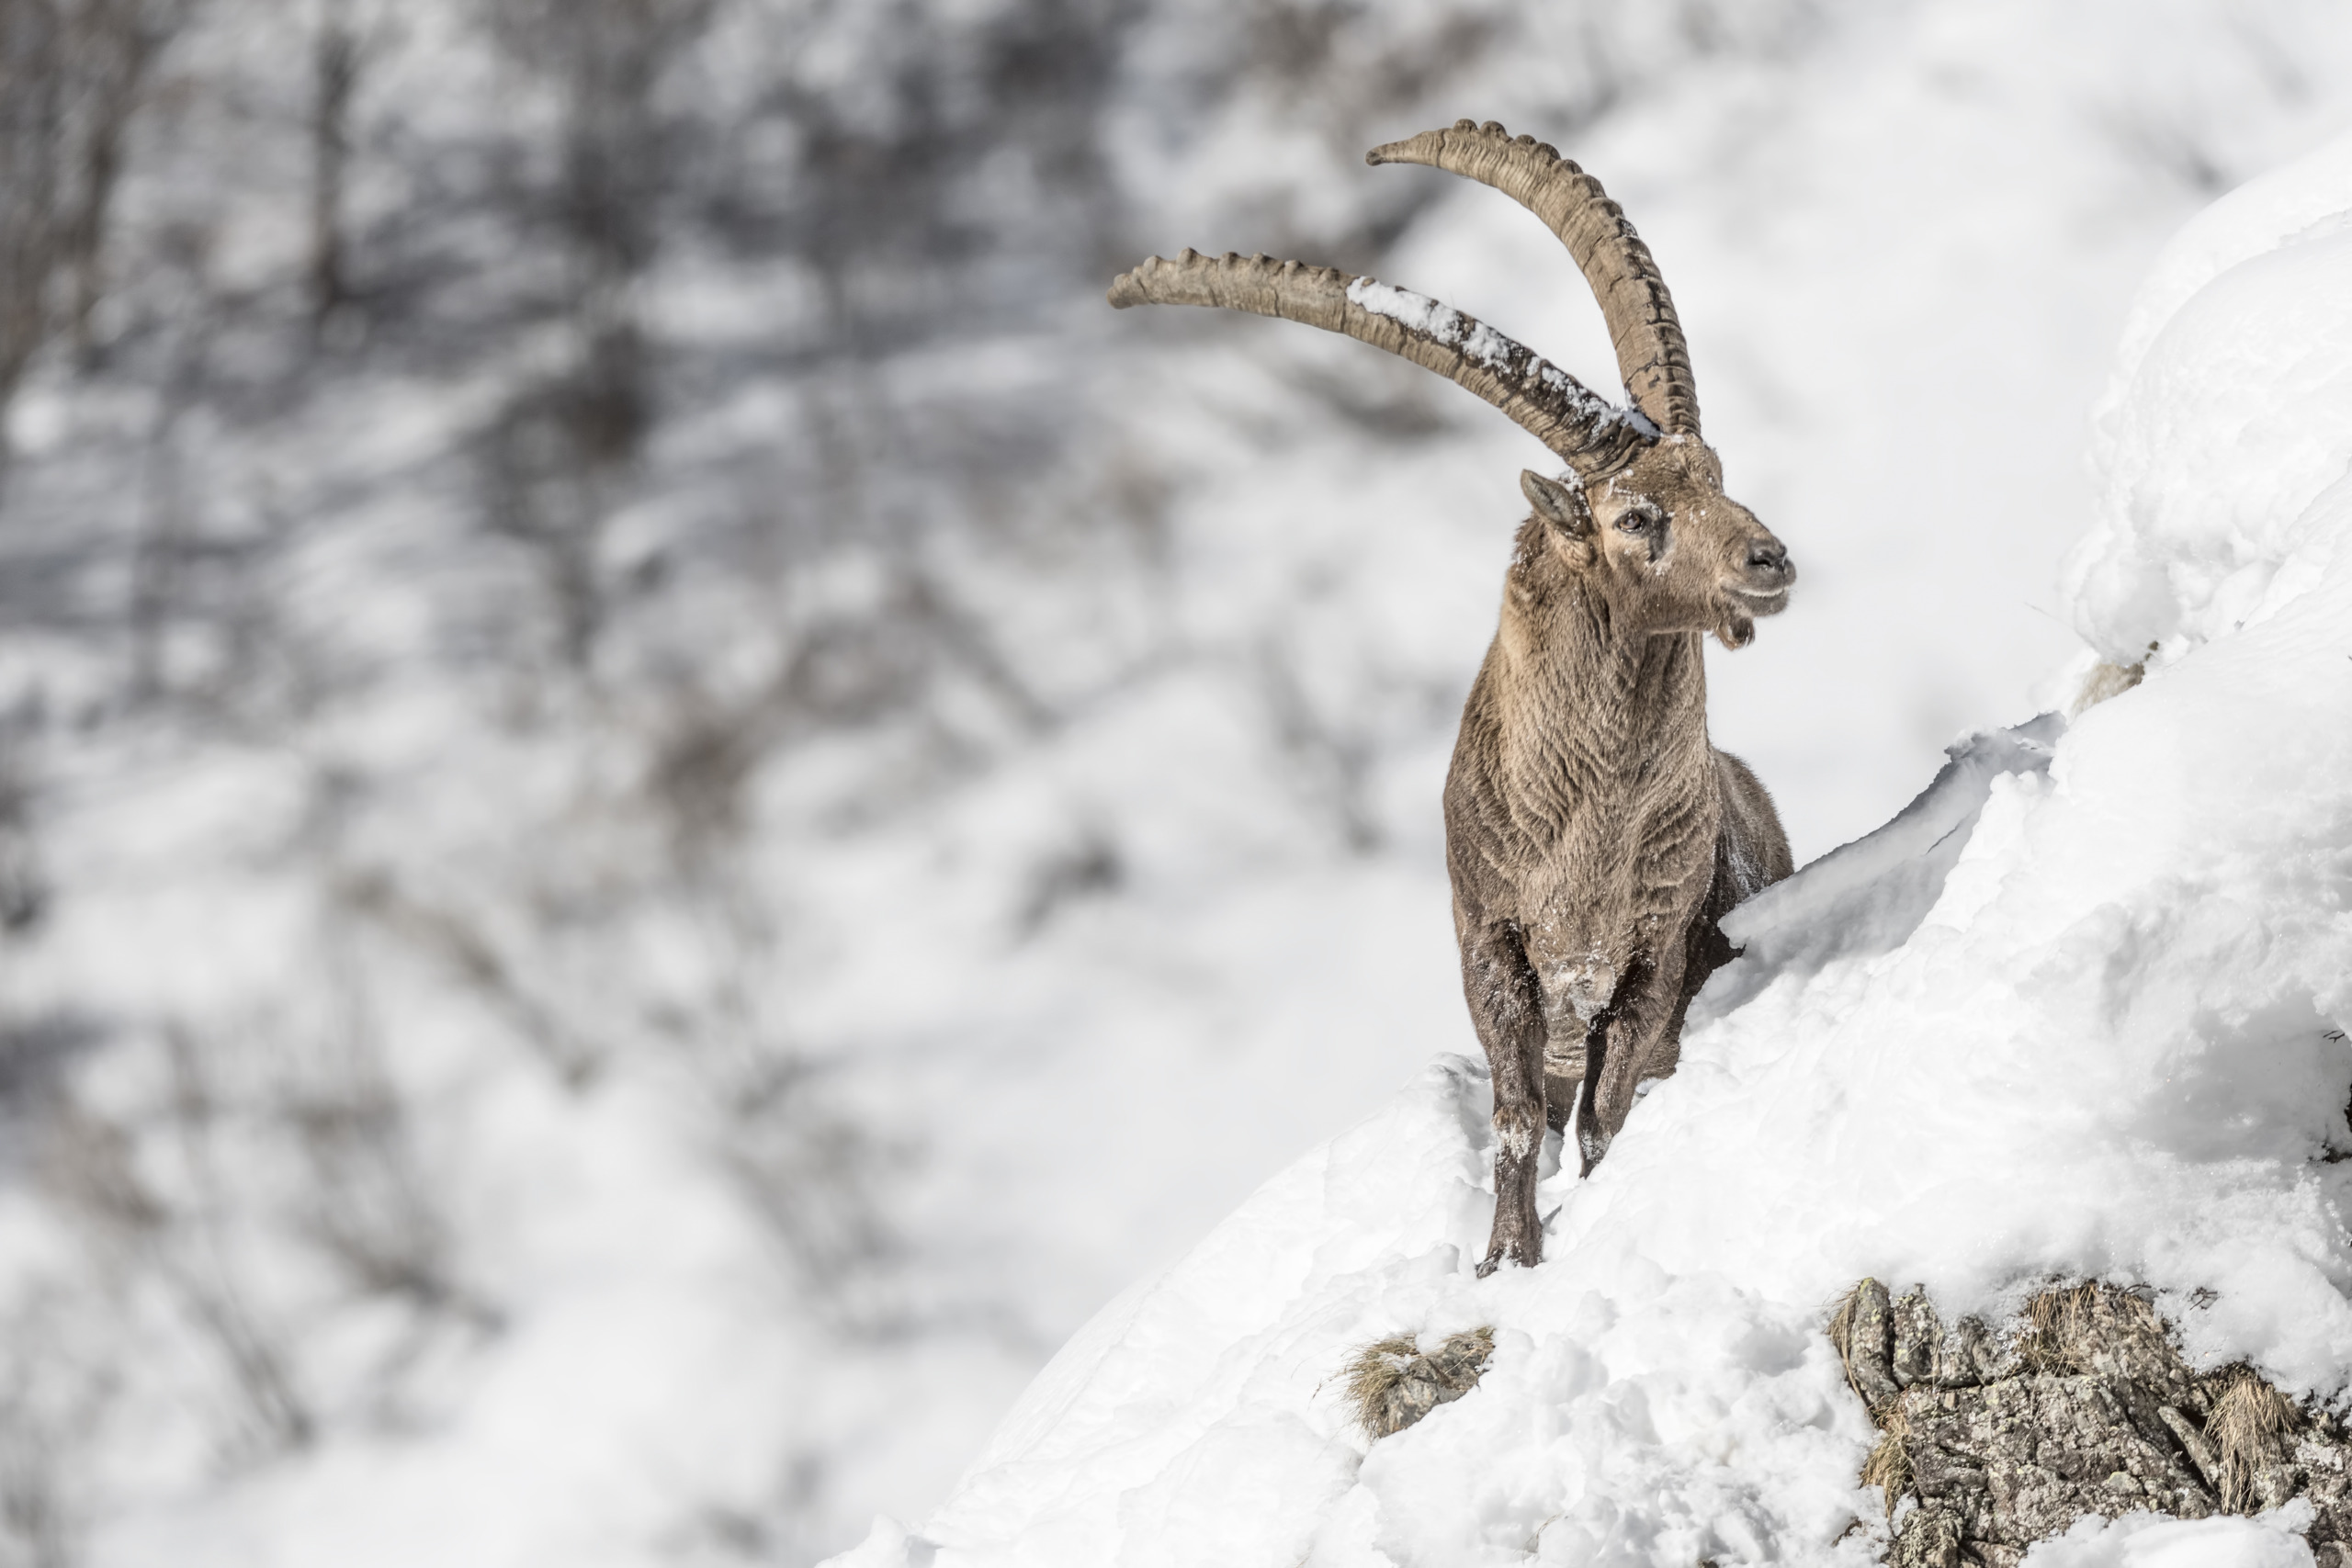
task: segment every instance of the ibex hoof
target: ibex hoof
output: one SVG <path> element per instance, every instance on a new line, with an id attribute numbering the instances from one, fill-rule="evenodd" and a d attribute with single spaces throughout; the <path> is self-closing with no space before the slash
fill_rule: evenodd
<path id="1" fill-rule="evenodd" d="M 1476 1268 L 1476 1277 L 1483 1279 L 1491 1275 L 1506 1262 L 1531 1269 L 1541 1264 L 1542 1258 L 1541 1232 L 1531 1240 L 1498 1239 L 1491 1243 L 1489 1253 Z"/>

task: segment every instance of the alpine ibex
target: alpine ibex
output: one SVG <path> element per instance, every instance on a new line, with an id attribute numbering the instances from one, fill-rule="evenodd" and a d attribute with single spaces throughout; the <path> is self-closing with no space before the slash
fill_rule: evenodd
<path id="1" fill-rule="evenodd" d="M 1466 1000 L 1491 1069 L 1498 1144 L 1496 1217 L 1483 1274 L 1506 1258 L 1532 1266 L 1542 1256 L 1534 1189 L 1544 1128 L 1565 1129 L 1572 1102 L 1582 1173 L 1589 1175 L 1623 1123 L 1640 1081 L 1672 1072 L 1688 1000 L 1733 953 L 1715 923 L 1733 905 L 1792 871 L 1788 843 L 1766 791 L 1743 762 L 1712 747 L 1706 731 L 1702 637 L 1711 630 L 1731 649 L 1752 639 L 1754 619 L 1783 609 L 1795 573 L 1780 541 L 1723 491 L 1718 457 L 1702 442 L 1689 355 L 1668 292 L 1646 247 L 1597 181 L 1547 145 L 1465 120 L 1372 151 L 1367 162 L 1428 164 L 1493 186 L 1537 214 L 1566 244 L 1601 305 L 1632 407 L 1615 407 L 1518 343 L 1435 300 L 1339 271 L 1257 256 L 1152 258 L 1115 281 L 1112 304 L 1177 303 L 1238 309 L 1340 332 L 1440 372 L 1504 412 L 1567 464 L 1561 479 L 1521 473 L 1531 507 L 1507 574 L 1499 626 L 1469 694 L 1444 793 L 1449 867 Z"/>

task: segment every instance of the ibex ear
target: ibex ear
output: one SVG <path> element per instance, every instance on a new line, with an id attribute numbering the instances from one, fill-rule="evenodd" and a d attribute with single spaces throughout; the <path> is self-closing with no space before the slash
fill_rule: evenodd
<path id="1" fill-rule="evenodd" d="M 1538 514 L 1567 534 L 1572 539 L 1589 538 L 1597 525 L 1581 486 L 1549 479 L 1532 470 L 1522 470 L 1521 480 L 1521 491 Z"/>

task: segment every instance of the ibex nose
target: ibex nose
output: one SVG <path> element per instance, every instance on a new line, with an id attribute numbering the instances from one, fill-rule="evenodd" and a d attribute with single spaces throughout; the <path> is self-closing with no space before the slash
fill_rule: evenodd
<path id="1" fill-rule="evenodd" d="M 1748 550 L 1747 564 L 1752 569 L 1771 570 L 1777 572 L 1786 570 L 1788 562 L 1785 547 L 1776 539 L 1766 539 L 1754 542 Z"/>

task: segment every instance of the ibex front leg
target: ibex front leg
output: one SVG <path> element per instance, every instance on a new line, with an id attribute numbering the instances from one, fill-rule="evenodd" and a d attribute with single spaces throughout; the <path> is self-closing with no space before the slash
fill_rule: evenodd
<path id="1" fill-rule="evenodd" d="M 1538 985 L 1517 923 L 1505 921 L 1464 927 L 1460 936 L 1464 982 L 1470 1012 L 1489 1064 L 1494 1100 L 1493 1122 L 1499 1142 L 1496 1163 L 1496 1208 L 1488 1253 L 1477 1270 L 1483 1278 L 1506 1259 L 1532 1267 L 1541 1261 L 1543 1236 L 1535 1205 L 1538 1166 L 1546 1126 L 1544 1076 L 1544 1024 Z"/>

